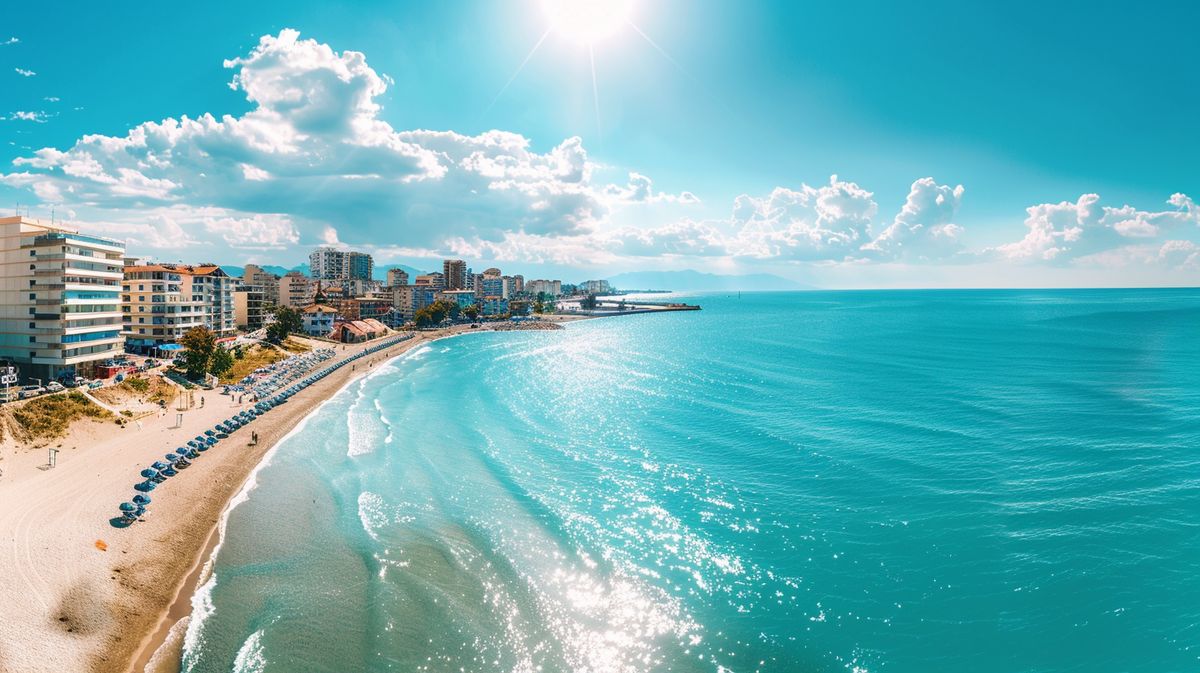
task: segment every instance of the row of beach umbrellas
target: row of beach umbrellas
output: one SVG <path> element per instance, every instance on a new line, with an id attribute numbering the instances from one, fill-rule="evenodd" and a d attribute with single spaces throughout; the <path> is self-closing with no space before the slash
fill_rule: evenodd
<path id="1" fill-rule="evenodd" d="M 118 506 L 121 513 L 120 519 L 126 526 L 143 516 L 152 499 L 146 494 L 156 489 L 159 485 L 191 465 L 192 461 L 224 439 L 274 407 L 287 402 L 292 396 L 347 364 L 391 346 L 398 342 L 411 337 L 405 335 L 381 343 L 324 368 L 277 392 L 273 389 L 263 389 L 266 394 L 275 393 L 258 402 L 251 408 L 241 411 L 194 438 L 139 473 L 143 480 L 133 486 L 137 492 L 129 502 L 123 502 Z M 307 366 L 329 359 L 335 352 L 331 349 L 322 349 L 306 360 Z M 290 366 L 282 370 L 286 372 L 296 371 Z"/>

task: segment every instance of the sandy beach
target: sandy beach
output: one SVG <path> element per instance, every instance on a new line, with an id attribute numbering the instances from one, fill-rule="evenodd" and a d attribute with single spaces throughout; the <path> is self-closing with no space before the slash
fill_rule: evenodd
<path id="1" fill-rule="evenodd" d="M 152 494 L 153 502 L 145 520 L 123 529 L 109 525 L 117 504 L 130 498 L 140 470 L 250 403 L 241 405 L 216 391 L 195 391 L 196 407 L 180 412 L 172 408 L 121 428 L 113 422 L 77 422 L 68 436 L 50 444 L 61 446 L 56 467 L 47 469 L 47 448 L 29 449 L 5 444 L 0 481 L 0 535 L 5 541 L 0 557 L 0 670 L 5 673 L 141 672 L 175 625 L 189 613 L 191 592 L 216 539 L 215 530 L 223 510 L 272 446 L 333 393 L 385 360 L 437 338 L 486 328 L 457 327 L 419 332 L 411 339 L 337 370 L 215 447 Z M 337 348 L 338 361 L 376 344 L 370 342 Z M 251 429 L 260 436 L 257 445 L 249 445 Z"/>

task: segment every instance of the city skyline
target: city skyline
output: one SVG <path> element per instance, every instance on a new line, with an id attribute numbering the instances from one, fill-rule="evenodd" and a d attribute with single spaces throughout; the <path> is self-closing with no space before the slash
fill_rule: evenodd
<path id="1" fill-rule="evenodd" d="M 477 2 L 449 8 L 367 6 L 360 17 L 264 4 L 230 20 L 237 26 L 209 40 L 184 39 L 164 48 L 143 34 L 118 27 L 125 15 L 78 6 L 57 24 L 28 6 L 0 39 L 0 74 L 12 92 L 4 115 L 0 199 L 128 243 L 131 255 L 295 267 L 312 248 L 328 244 L 370 252 L 378 263 L 424 267 L 445 258 L 468 258 L 538 276 L 583 279 L 636 270 L 694 270 L 725 274 L 769 273 L 817 287 L 1192 285 L 1200 268 L 1200 224 L 1188 105 L 1195 97 L 1194 44 L 1169 39 L 1195 9 L 1164 6 L 1131 17 L 1101 8 L 1053 7 L 1037 25 L 1020 21 L 1029 8 L 952 12 L 929 6 L 904 17 L 881 5 L 862 15 L 846 9 L 633 2 L 611 3 L 591 21 L 592 3 L 581 0 L 549 12 L 538 2 L 499 6 Z M 1048 27 L 1068 20 L 1093 30 L 1121 30 L 1137 39 L 1108 46 L 1103 73 L 1076 68 L 1087 30 L 1052 33 Z M 119 69 L 107 54 L 89 64 L 79 53 L 96 50 L 109 25 L 133 51 L 155 49 L 155 62 Z M 161 9 L 145 20 L 211 22 L 191 9 Z M 88 20 L 102 28 L 65 45 L 54 34 Z M 845 24 L 855 17 L 845 49 L 815 26 Z M 1128 91 L 1127 98 L 1097 105 L 1087 91 Z M 161 91 L 162 95 L 109 96 L 118 80 L 133 91 Z M 735 36 L 752 27 L 762 39 L 742 50 Z M 1156 123 L 1128 123 L 1149 106 Z M 1139 49 L 1152 34 L 1163 49 Z"/>

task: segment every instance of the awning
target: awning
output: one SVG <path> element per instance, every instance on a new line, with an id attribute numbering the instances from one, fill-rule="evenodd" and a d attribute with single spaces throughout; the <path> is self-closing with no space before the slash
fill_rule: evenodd
<path id="1" fill-rule="evenodd" d="M 172 343 L 170 344 L 165 344 L 158 346 L 158 350 L 170 351 L 174 351 L 183 350 L 183 346 L 179 344 Z"/>

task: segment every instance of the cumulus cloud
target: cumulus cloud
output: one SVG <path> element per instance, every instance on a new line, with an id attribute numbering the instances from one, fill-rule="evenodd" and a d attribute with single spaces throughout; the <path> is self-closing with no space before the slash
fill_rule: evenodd
<path id="1" fill-rule="evenodd" d="M 931 177 L 914 182 L 904 207 L 878 234 L 874 233 L 884 224 L 875 222 L 880 209 L 872 193 L 855 183 L 833 176 L 826 185 L 815 187 L 804 184 L 797 189 L 778 187 L 765 196 L 741 195 L 735 199 L 731 216 L 727 220 L 683 221 L 646 229 L 622 228 L 607 236 L 606 249 L 621 254 L 639 256 L 670 254 L 698 256 L 722 256 L 745 259 L 820 262 L 856 262 L 943 258 L 961 250 L 960 234 L 964 229 L 953 222 L 964 188 L 937 184 Z"/>
<path id="2" fill-rule="evenodd" d="M 1102 206 L 1098 194 L 1083 194 L 1075 201 L 1029 206 L 1025 221 L 1026 235 L 1018 241 L 998 246 L 992 251 L 1002 258 L 1017 261 L 1035 261 L 1063 263 L 1083 257 L 1153 241 L 1189 225 L 1193 234 L 1195 225 L 1200 224 L 1200 208 L 1186 195 L 1177 192 L 1166 202 L 1174 209 L 1159 211 L 1142 211 L 1128 205 L 1118 207 Z"/>
<path id="3" fill-rule="evenodd" d="M 888 258 L 921 260 L 943 258 L 953 255 L 962 249 L 961 235 L 964 228 L 954 222 L 965 189 L 960 185 L 952 188 L 946 185 L 939 185 L 931 178 L 926 177 L 913 183 L 903 208 L 889 227 L 864 248 L 879 253 Z"/>
<path id="4" fill-rule="evenodd" d="M 123 136 L 85 135 L 68 149 L 44 148 L 14 162 L 20 171 L 0 176 L 5 183 L 56 196 L 65 204 L 86 206 L 115 216 L 117 212 L 168 207 L 215 208 L 233 213 L 235 222 L 261 215 L 287 219 L 293 228 L 285 235 L 267 236 L 266 244 L 323 240 L 332 234 L 345 244 L 371 246 L 388 237 L 417 248 L 438 249 L 451 240 L 498 242 L 515 233 L 554 237 L 586 234 L 620 202 L 666 198 L 636 175 L 625 187 L 594 183 L 592 164 L 579 138 L 569 138 L 547 152 L 534 151 L 528 138 L 496 130 L 472 137 L 448 131 L 398 131 L 380 118 L 377 100 L 389 83 L 371 68 L 361 52 L 338 51 L 286 29 L 276 36 L 266 35 L 248 55 L 224 62 L 235 72 L 229 86 L 244 93 L 253 108 L 244 115 L 183 117 L 139 124 Z M 239 228 L 227 223 L 204 228 L 233 236 Z"/>
<path id="5" fill-rule="evenodd" d="M 120 136 L 85 135 L 65 149 L 47 147 L 15 160 L 11 173 L 0 173 L 0 183 L 30 191 L 44 203 L 81 213 L 89 228 L 129 239 L 130 243 L 204 262 L 231 248 L 284 251 L 294 260 L 305 245 L 336 244 L 360 247 L 386 255 L 436 256 L 569 264 L 635 263 L 648 258 L 720 259 L 731 262 L 848 263 L 971 260 L 980 255 L 964 250 L 965 228 L 957 221 L 965 190 L 927 177 L 914 181 L 899 212 L 882 213 L 873 191 L 833 175 L 826 185 L 787 187 L 736 197 L 727 216 L 702 211 L 694 193 L 657 191 L 651 178 L 635 171 L 613 178 L 614 168 L 594 162 L 577 136 L 539 150 L 523 135 L 496 130 L 474 135 L 425 129 L 397 130 L 381 118 L 380 99 L 395 83 L 371 68 L 361 52 L 336 50 L 289 29 L 263 37 L 248 54 L 224 62 L 233 73 L 229 85 L 251 105 L 246 114 L 186 116 L 142 123 Z M 1073 201 L 1028 207 L 1025 238 L 984 251 L 986 257 L 1053 264 L 1083 260 L 1195 266 L 1200 209 L 1184 194 L 1173 195 L 1162 212 L 1102 206 L 1094 193 Z M 6 120 L 45 122 L 47 112 L 17 111 Z"/>

